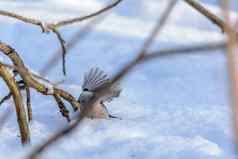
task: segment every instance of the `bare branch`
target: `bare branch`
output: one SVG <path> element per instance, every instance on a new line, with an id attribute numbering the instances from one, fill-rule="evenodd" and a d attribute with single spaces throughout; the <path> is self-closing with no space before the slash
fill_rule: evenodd
<path id="1" fill-rule="evenodd" d="M 56 35 L 60 43 L 62 50 L 62 64 L 63 74 L 66 75 L 66 63 L 65 65 L 66 59 L 65 61 L 66 55 L 66 49 L 65 42 L 63 38 L 60 33 L 60 31 L 59 33 L 56 29 L 52 29 L 52 30 Z"/>
<path id="2" fill-rule="evenodd" d="M 27 120 L 27 117 L 22 100 L 22 97 L 19 89 L 17 83 L 14 78 L 11 74 L 4 66 L 0 65 L 0 75 L 6 83 L 11 93 L 12 93 L 15 104 L 16 113 L 18 121 L 19 129 L 20 129 L 21 139 L 23 145 L 28 144 L 30 141 L 30 133 Z"/>
<path id="3" fill-rule="evenodd" d="M 230 1 L 221 0 L 221 5 L 223 16 L 224 14 L 225 22 L 226 22 L 224 28 L 225 34 L 226 34 L 228 38 L 227 41 L 228 41 L 227 46 L 227 52 L 228 52 L 227 56 L 229 73 L 230 83 L 231 98 L 231 102 L 233 117 L 233 121 L 235 136 L 236 148 L 238 151 L 238 145 L 237 147 L 238 141 L 238 114 L 237 116 L 238 110 L 238 71 L 237 60 L 236 51 L 238 47 L 236 34 L 235 30 L 232 25 L 230 17 L 229 2 Z"/>
<path id="4" fill-rule="evenodd" d="M 177 55 L 182 55 L 180 54 L 188 55 L 189 53 L 194 54 L 197 52 L 201 53 L 203 51 L 209 51 L 211 52 L 206 52 L 206 54 L 211 53 L 213 54 L 216 53 L 215 50 L 224 50 L 226 47 L 226 43 L 222 42 L 217 42 L 219 43 L 211 43 L 200 45 L 196 45 L 188 46 L 173 48 L 163 49 L 158 51 L 154 51 L 146 54 L 142 62 L 147 62 L 145 61 L 156 59 L 156 58 L 169 57 Z"/>
<path id="5" fill-rule="evenodd" d="M 42 27 L 42 24 L 40 20 L 37 20 L 32 18 L 21 16 L 21 15 L 6 11 L 2 10 L 0 10 L 0 15 L 14 18 L 22 21 L 26 23 L 31 23 L 29 24 L 37 25 L 41 27 Z"/>

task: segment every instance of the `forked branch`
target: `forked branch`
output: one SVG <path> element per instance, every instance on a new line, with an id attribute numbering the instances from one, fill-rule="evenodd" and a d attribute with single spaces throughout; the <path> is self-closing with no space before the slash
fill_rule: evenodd
<path id="1" fill-rule="evenodd" d="M 75 111 L 79 109 L 80 105 L 74 97 L 69 93 L 49 83 L 45 84 L 45 83 L 39 81 L 25 66 L 23 62 L 16 51 L 11 47 L 9 45 L 5 44 L 2 42 L 0 42 L 0 51 L 7 56 L 8 56 L 14 65 L 14 67 L 20 76 L 23 80 L 26 85 L 30 88 L 32 88 L 41 93 L 44 95 L 56 96 L 54 95 L 56 95 L 62 98 L 71 104 L 71 105 Z"/>
<path id="2" fill-rule="evenodd" d="M 206 17 L 212 22 L 218 26 L 222 31 L 223 32 L 224 32 L 226 27 L 229 27 L 230 27 L 229 30 L 234 30 L 232 31 L 236 34 L 237 40 L 238 38 L 238 33 L 235 29 L 229 26 L 227 26 L 226 22 L 224 21 L 219 17 L 210 11 L 202 5 L 202 4 L 195 0 L 184 0 L 184 1 L 199 12 Z"/>
<path id="3" fill-rule="evenodd" d="M 119 4 L 123 0 L 115 0 L 114 2 L 94 12 L 84 16 L 77 17 L 56 22 L 50 22 L 46 23 L 41 21 L 41 20 L 28 17 L 24 16 L 14 13 L 8 11 L 0 10 L 0 15 L 10 17 L 24 22 L 27 23 L 38 26 L 40 27 L 43 33 L 47 33 L 52 32 L 57 35 L 55 36 L 57 37 L 61 47 L 62 51 L 62 62 L 63 74 L 66 75 L 66 63 L 65 65 L 66 59 L 65 61 L 66 55 L 66 49 L 65 42 L 61 33 L 57 30 L 61 27 L 84 21 L 99 15 L 107 11 L 108 11 Z"/>

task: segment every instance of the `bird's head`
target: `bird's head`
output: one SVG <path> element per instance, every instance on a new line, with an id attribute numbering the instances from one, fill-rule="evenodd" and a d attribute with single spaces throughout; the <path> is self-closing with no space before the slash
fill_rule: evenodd
<path id="1" fill-rule="evenodd" d="M 80 95 L 78 99 L 78 101 L 80 104 L 84 104 L 89 102 L 92 98 L 94 95 L 94 93 L 90 91 L 86 90 L 84 90 Z"/>

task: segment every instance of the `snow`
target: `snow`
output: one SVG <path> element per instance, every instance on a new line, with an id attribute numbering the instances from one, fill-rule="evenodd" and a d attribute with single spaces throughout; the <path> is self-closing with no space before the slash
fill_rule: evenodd
<path id="1" fill-rule="evenodd" d="M 146 65 L 137 66 L 132 74 L 120 83 L 123 89 L 121 97 L 106 105 L 111 114 L 121 117 L 123 120 L 95 120 L 87 119 L 73 135 L 62 141 L 56 146 L 51 148 L 42 158 L 106 158 L 137 158 L 166 158 L 170 159 L 181 158 L 190 159 L 188 158 L 203 159 L 217 158 L 222 159 L 235 158 L 237 154 L 234 150 L 234 139 L 232 131 L 232 124 L 228 93 L 226 60 L 219 50 L 216 54 L 202 54 L 177 56 L 173 58 L 166 58 L 155 60 Z M 73 49 L 67 57 L 67 77 L 63 77 L 60 64 L 46 76 L 53 81 L 59 81 L 64 78 L 66 82 L 58 86 L 65 89 L 77 98 L 81 91 L 80 87 L 84 74 L 92 67 L 99 67 L 111 75 L 134 57 L 155 22 L 157 15 L 162 13 L 166 0 L 161 0 L 159 6 L 157 0 L 132 0 L 124 1 L 109 15 L 103 23 L 96 27 L 90 35 Z M 51 135 L 68 123 L 61 115 L 53 98 L 44 96 L 32 90 L 33 121 L 31 125 L 32 145 L 26 148 L 21 147 L 15 112 L 0 133 L 0 158 L 22 158 L 36 145 L 44 141 Z M 191 44 L 199 44 L 207 42 L 213 42 L 222 40 L 223 36 L 218 28 L 183 2 L 179 2 L 165 29 L 157 39 L 151 50 Z M 28 67 L 35 72 L 39 71 L 59 45 L 53 34 L 42 34 L 40 28 L 5 17 L 0 17 L 1 28 L 0 32 L 1 40 L 13 46 L 19 53 Z M 21 14 L 39 18 L 45 21 L 63 19 L 92 12 L 110 2 L 109 0 L 89 0 L 85 1 L 69 0 L 13 1 L 6 1 L 0 1 L 0 9 L 10 10 Z M 66 41 L 86 23 L 70 26 L 60 29 Z M 10 105 L 13 110 L 13 103 L 10 99 L 0 107 L 3 113 Z M 219 9 L 215 3 L 210 4 L 203 3 L 217 14 Z M 2 97 L 8 92 L 5 84 L 1 81 L 0 88 Z M 69 110 L 74 113 L 69 104 L 65 102 Z M 237 17 L 236 9 L 232 16 Z"/>

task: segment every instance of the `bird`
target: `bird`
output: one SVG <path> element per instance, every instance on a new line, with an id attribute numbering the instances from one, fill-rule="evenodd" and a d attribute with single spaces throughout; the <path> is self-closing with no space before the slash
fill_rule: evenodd
<path id="1" fill-rule="evenodd" d="M 96 68 L 92 68 L 88 71 L 90 72 L 85 73 L 82 86 L 82 91 L 78 99 L 78 101 L 80 104 L 80 111 L 81 111 L 87 107 L 87 103 L 89 103 L 93 98 L 97 90 L 103 87 L 104 87 L 110 83 L 110 79 L 106 73 L 97 67 Z M 111 102 L 114 98 L 119 97 L 120 93 L 121 93 L 121 89 L 117 83 L 116 86 L 112 87 L 108 94 L 100 98 L 96 101 L 92 107 L 92 109 L 87 113 L 86 117 L 93 118 L 91 119 L 98 118 L 102 118 L 106 119 L 110 118 L 114 118 L 121 119 L 118 117 L 114 116 L 110 114 L 106 107 L 105 102 Z"/>

